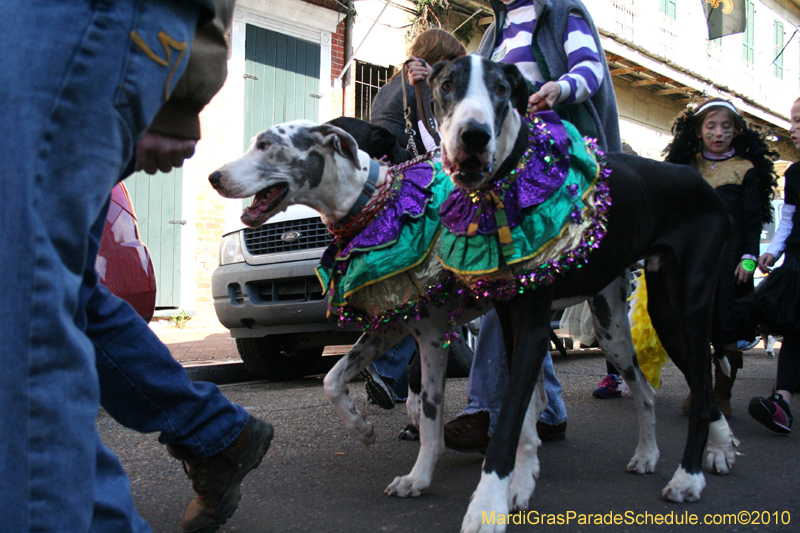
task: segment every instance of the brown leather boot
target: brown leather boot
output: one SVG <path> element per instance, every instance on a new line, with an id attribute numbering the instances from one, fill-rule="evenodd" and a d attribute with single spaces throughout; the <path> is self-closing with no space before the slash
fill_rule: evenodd
<path id="1" fill-rule="evenodd" d="M 470 414 L 463 414 L 445 424 L 444 429 L 444 436 L 445 446 L 450 449 L 465 453 L 471 453 L 475 452 L 485 454 L 487 448 L 490 440 L 488 433 L 490 422 L 490 416 L 488 412 L 484 411 Z"/>

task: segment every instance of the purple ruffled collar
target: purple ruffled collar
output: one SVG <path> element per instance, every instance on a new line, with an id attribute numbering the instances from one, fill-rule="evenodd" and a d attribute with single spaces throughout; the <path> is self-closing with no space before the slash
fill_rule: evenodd
<path id="1" fill-rule="evenodd" d="M 570 168 L 569 150 L 570 144 L 569 134 L 558 116 L 551 111 L 537 113 L 529 122 L 528 147 L 515 169 L 507 175 L 492 182 L 491 186 L 481 190 L 469 191 L 456 187 L 441 207 L 441 221 L 455 235 L 496 234 L 498 230 L 497 216 L 498 203 L 503 207 L 509 228 L 520 224 L 522 210 L 542 203 L 564 184 Z"/>
<path id="2" fill-rule="evenodd" d="M 319 262 L 324 268 L 332 268 L 335 261 L 341 274 L 345 271 L 352 254 L 386 246 L 396 241 L 406 220 L 420 217 L 424 214 L 427 203 L 432 199 L 433 193 L 431 187 L 434 180 L 433 165 L 429 162 L 422 162 L 406 168 L 396 176 L 392 184 L 392 192 L 381 210 L 365 229 L 343 246 L 335 241 L 327 248 Z"/>

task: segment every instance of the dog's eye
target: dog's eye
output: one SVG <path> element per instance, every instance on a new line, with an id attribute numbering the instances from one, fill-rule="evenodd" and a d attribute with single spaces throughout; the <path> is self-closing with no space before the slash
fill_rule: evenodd
<path id="1" fill-rule="evenodd" d="M 498 96 L 502 96 L 503 95 L 506 93 L 507 89 L 504 85 L 498 85 L 496 88 L 496 93 Z"/>
<path id="2" fill-rule="evenodd" d="M 451 91 L 453 87 L 453 85 L 451 81 L 447 80 L 442 83 L 441 88 L 445 91 Z"/>
<path id="3" fill-rule="evenodd" d="M 263 140 L 259 142 L 258 141 L 257 148 L 259 150 L 266 150 L 271 144 L 269 141 Z"/>

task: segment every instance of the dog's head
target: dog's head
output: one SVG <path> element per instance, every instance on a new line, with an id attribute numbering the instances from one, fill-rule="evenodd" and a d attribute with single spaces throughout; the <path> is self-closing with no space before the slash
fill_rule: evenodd
<path id="1" fill-rule="evenodd" d="M 497 167 L 510 153 L 518 134 L 521 123 L 520 115 L 527 111 L 528 90 L 524 79 L 515 65 L 491 62 L 476 55 L 470 55 L 448 63 L 440 63 L 434 66 L 430 79 L 433 96 L 434 112 L 439 124 L 444 169 L 457 186 L 470 189 L 481 188 L 490 182 Z"/>
<path id="2" fill-rule="evenodd" d="M 313 206 L 318 197 L 328 194 L 321 185 L 326 178 L 343 171 L 353 174 L 360 168 L 358 146 L 354 139 L 342 129 L 326 124 L 318 125 L 305 121 L 297 121 L 274 126 L 256 135 L 251 141 L 249 149 L 242 157 L 223 166 L 209 176 L 210 183 L 221 196 L 229 198 L 243 198 L 254 196 L 252 205 L 244 210 L 240 220 L 248 227 L 257 227 L 292 204 L 302 203 Z M 333 161 L 336 155 L 341 161 Z"/>

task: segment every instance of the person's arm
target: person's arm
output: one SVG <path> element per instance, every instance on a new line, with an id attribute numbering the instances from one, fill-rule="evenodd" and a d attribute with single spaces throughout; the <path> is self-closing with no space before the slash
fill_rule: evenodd
<path id="1" fill-rule="evenodd" d="M 736 279 L 740 283 L 749 282 L 755 272 L 744 270 L 743 261 L 747 260 L 758 261 L 760 237 L 762 228 L 763 214 L 759 197 L 757 173 L 756 168 L 751 168 L 745 175 L 742 185 L 742 204 L 743 208 L 742 235 L 742 240 L 741 244 L 743 252 L 735 272 Z"/>
<path id="2" fill-rule="evenodd" d="M 212 22 L 198 29 L 193 42 L 187 68 L 167 101 L 161 109 L 143 138 L 138 142 L 135 151 L 134 170 L 153 174 L 157 171 L 168 172 L 174 167 L 181 167 L 184 160 L 192 156 L 197 142 L 201 135 L 199 113 L 223 85 L 227 74 L 227 47 L 225 35 L 231 25 L 234 0 L 215 0 L 216 15 Z"/>
<path id="3" fill-rule="evenodd" d="M 544 84 L 539 91 L 530 97 L 529 104 L 536 111 L 550 109 L 556 104 L 574 104 L 583 102 L 592 96 L 598 89 L 604 78 L 603 58 L 601 59 L 591 30 L 583 17 L 576 13 L 570 13 L 565 31 L 563 46 L 568 59 L 568 72 L 555 81 L 550 81 Z"/>

